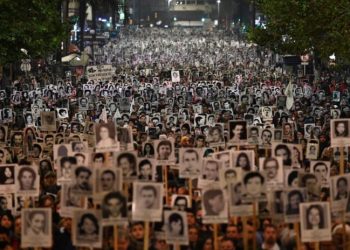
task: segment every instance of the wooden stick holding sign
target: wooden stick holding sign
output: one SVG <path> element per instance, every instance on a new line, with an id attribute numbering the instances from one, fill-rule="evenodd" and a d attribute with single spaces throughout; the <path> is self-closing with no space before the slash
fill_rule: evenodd
<path id="1" fill-rule="evenodd" d="M 244 249 L 248 249 L 248 237 L 247 222 L 247 217 L 243 217 L 243 231 Z"/>
<path id="2" fill-rule="evenodd" d="M 149 246 L 149 237 L 150 227 L 150 223 L 149 221 L 145 221 L 144 224 L 144 241 L 143 250 L 148 250 Z"/>
<path id="3" fill-rule="evenodd" d="M 113 232 L 114 234 L 114 249 L 118 249 L 118 225 L 115 225 L 114 228 Z"/>
<path id="4" fill-rule="evenodd" d="M 314 249 L 316 250 L 320 250 L 320 242 L 315 242 Z"/>
<path id="5" fill-rule="evenodd" d="M 214 246 L 214 250 L 219 250 L 218 234 L 218 226 L 217 224 L 213 224 L 213 232 Z"/>
<path id="6" fill-rule="evenodd" d="M 170 205 L 169 203 L 169 199 L 168 184 L 168 166 L 166 165 L 164 166 L 163 167 L 163 172 L 164 186 L 165 192 L 166 204 L 169 205 Z"/>
<path id="7" fill-rule="evenodd" d="M 296 236 L 296 240 L 297 250 L 301 250 L 300 234 L 300 224 L 297 222 L 295 222 L 294 225 L 294 229 Z"/>
<path id="8" fill-rule="evenodd" d="M 189 195 L 189 201 L 190 199 L 189 203 L 189 207 L 192 208 L 192 191 L 193 193 L 192 189 L 193 189 L 192 183 L 192 179 L 190 177 L 188 180 Z"/>
<path id="9" fill-rule="evenodd" d="M 253 241 L 253 249 L 257 249 L 257 241 L 256 237 L 257 223 L 257 201 L 253 201 L 253 236 L 254 234 Z"/>

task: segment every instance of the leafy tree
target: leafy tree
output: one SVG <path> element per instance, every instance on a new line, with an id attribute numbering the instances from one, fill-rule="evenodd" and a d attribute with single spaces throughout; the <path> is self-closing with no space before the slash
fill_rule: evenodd
<path id="1" fill-rule="evenodd" d="M 275 51 L 280 53 L 301 55 L 312 51 L 318 58 L 328 60 L 328 57 L 334 53 L 339 60 L 345 61 L 350 58 L 350 0 L 256 0 L 258 8 L 266 18 L 266 27 L 258 27 L 250 29 L 249 34 L 250 39 L 260 45 L 265 46 Z"/>
<path id="2" fill-rule="evenodd" d="M 27 56 L 21 52 L 21 47 L 27 50 L 30 57 L 34 58 L 43 57 L 60 48 L 61 41 L 65 40 L 68 35 L 68 26 L 61 21 L 61 0 L 26 0 L 22 1 L 16 0 L 0 0 L 0 65 L 2 65 L 15 62 Z"/>

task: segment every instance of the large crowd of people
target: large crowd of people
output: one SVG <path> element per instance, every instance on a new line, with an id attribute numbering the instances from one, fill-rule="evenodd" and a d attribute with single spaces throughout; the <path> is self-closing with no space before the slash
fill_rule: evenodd
<path id="1" fill-rule="evenodd" d="M 47 249 L 77 249 L 90 248 L 140 250 L 182 249 L 187 250 L 245 250 L 268 249 L 272 250 L 345 249 L 346 244 L 350 244 L 350 228 L 346 221 L 350 211 L 350 171 L 348 150 L 350 135 L 349 81 L 346 75 L 323 70 L 319 79 L 293 76 L 284 68 L 279 55 L 239 39 L 228 31 L 180 28 L 166 29 L 151 28 L 133 29 L 126 28 L 115 38 L 99 49 L 102 56 L 98 62 L 115 66 L 114 75 L 101 75 L 101 79 L 83 77 L 73 82 L 69 76 L 45 84 L 33 74 L 28 78 L 21 78 L 13 82 L 10 88 L 0 90 L 0 249 L 40 248 Z"/>

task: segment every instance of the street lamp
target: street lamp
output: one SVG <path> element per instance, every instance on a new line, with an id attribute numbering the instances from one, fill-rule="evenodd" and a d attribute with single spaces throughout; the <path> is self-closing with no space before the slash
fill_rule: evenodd
<path id="1" fill-rule="evenodd" d="M 217 0 L 218 8 L 218 25 L 220 22 L 220 6 L 221 0 Z"/>

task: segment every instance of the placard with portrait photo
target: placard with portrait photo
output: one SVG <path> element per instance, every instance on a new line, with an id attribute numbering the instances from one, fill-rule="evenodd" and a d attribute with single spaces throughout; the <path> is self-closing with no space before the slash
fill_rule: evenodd
<path id="1" fill-rule="evenodd" d="M 91 210 L 79 209 L 74 211 L 73 216 L 72 231 L 72 235 L 73 245 L 79 247 L 102 248 L 102 227 L 101 222 L 102 216 L 100 210 Z"/>
<path id="2" fill-rule="evenodd" d="M 202 162 L 201 176 L 198 185 L 201 186 L 201 184 L 205 185 L 209 184 L 213 182 L 218 182 L 219 180 L 219 172 L 222 167 L 222 162 L 211 158 L 204 158 Z"/>
<path id="3" fill-rule="evenodd" d="M 133 144 L 133 139 L 132 132 L 130 128 L 118 127 L 116 129 L 117 137 L 117 141 L 119 144 L 120 149 L 123 151 L 132 150 L 134 149 Z"/>
<path id="4" fill-rule="evenodd" d="M 332 228 L 331 219 L 330 206 L 328 202 L 312 202 L 300 204 L 300 217 L 299 217 L 301 224 L 301 242 L 313 242 L 330 241 L 332 240 L 331 229 Z"/>
<path id="5" fill-rule="evenodd" d="M 96 147 L 95 145 L 96 151 L 96 152 L 117 151 L 119 147 L 118 147 L 116 130 L 115 128 L 115 124 L 112 122 L 107 122 L 109 123 L 105 123 L 97 124 L 95 125 Z"/>
<path id="6" fill-rule="evenodd" d="M 122 170 L 118 168 L 112 167 L 104 167 L 100 168 L 93 168 L 93 191 L 94 195 L 102 196 L 106 193 L 114 191 L 120 191 L 122 188 Z"/>
<path id="7" fill-rule="evenodd" d="M 284 174 L 283 161 L 281 157 L 267 157 L 269 158 L 262 157 L 264 158 L 259 158 L 259 168 L 261 172 L 263 172 L 266 177 L 266 183 L 267 187 L 269 190 L 274 189 L 283 188 L 284 184 Z"/>
<path id="8" fill-rule="evenodd" d="M 56 132 L 56 116 L 55 111 L 42 111 L 41 113 L 40 111 L 41 121 L 41 130 L 43 131 L 52 132 Z"/>
<path id="9" fill-rule="evenodd" d="M 240 168 L 244 171 L 251 171 L 256 169 L 255 164 L 255 152 L 252 150 L 242 150 L 238 151 L 231 151 L 231 158 L 232 166 L 235 168 Z"/>
<path id="10" fill-rule="evenodd" d="M 3 164 L 5 165 L 0 165 L 0 193 L 15 193 L 16 191 L 16 184 L 17 182 L 15 176 L 16 176 L 15 172 L 19 169 L 16 169 L 19 167 L 15 164 Z"/>
<path id="11" fill-rule="evenodd" d="M 162 221 L 163 198 L 163 194 L 164 190 L 163 183 L 155 183 L 137 182 L 133 182 L 133 193 L 132 216 L 132 220 L 153 221 Z"/>
<path id="12" fill-rule="evenodd" d="M 335 176 L 331 177 L 331 207 L 332 211 L 337 212 L 344 211 L 346 207 L 349 196 L 350 176 L 350 174 L 345 174 L 347 175 Z"/>
<path id="13" fill-rule="evenodd" d="M 141 157 L 137 159 L 137 170 L 138 180 L 143 181 L 149 182 L 153 180 L 153 174 L 155 171 L 155 160 L 147 158 L 141 158 Z"/>
<path id="14" fill-rule="evenodd" d="M 228 188 L 228 196 L 229 194 L 228 200 L 229 208 L 229 212 L 231 216 L 252 216 L 253 214 L 253 207 L 251 203 L 247 203 L 243 202 L 242 198 L 243 190 L 243 186 L 242 182 L 236 182 L 234 183 L 229 183 Z"/>
<path id="15" fill-rule="evenodd" d="M 220 185 L 222 188 L 227 190 L 228 187 L 230 183 L 235 183 L 240 181 L 242 177 L 242 169 L 240 168 L 221 168 L 219 172 L 219 177 Z"/>
<path id="16" fill-rule="evenodd" d="M 306 153 L 306 158 L 310 160 L 316 160 L 318 159 L 319 151 L 319 144 L 317 143 L 312 143 L 308 142 L 307 144 Z"/>
<path id="17" fill-rule="evenodd" d="M 272 157 L 282 157 L 284 166 L 292 166 L 292 152 L 289 146 L 289 144 L 283 143 L 277 143 L 273 142 L 272 145 L 271 153 Z"/>
<path id="18" fill-rule="evenodd" d="M 209 127 L 209 130 L 207 138 L 206 139 L 208 143 L 209 141 L 210 146 L 214 147 L 217 146 L 225 144 L 224 130 L 223 129 L 221 126 L 213 126 Z"/>
<path id="19" fill-rule="evenodd" d="M 185 211 L 192 206 L 189 205 L 191 204 L 190 197 L 189 195 L 183 195 L 173 194 L 171 197 L 171 207 L 176 210 L 181 211 Z"/>
<path id="20" fill-rule="evenodd" d="M 26 208 L 21 210 L 21 248 L 35 247 L 35 248 L 39 247 L 50 248 L 52 245 L 52 212 L 50 208 Z"/>
<path id="21" fill-rule="evenodd" d="M 166 210 L 168 211 L 164 211 L 164 222 L 166 238 L 166 242 L 169 244 L 184 245 L 188 245 L 189 239 L 188 233 L 187 216 L 186 212 L 178 211 L 172 211 Z"/>
<path id="22" fill-rule="evenodd" d="M 243 186 L 242 191 L 242 201 L 245 203 L 257 201 L 263 201 L 267 200 L 266 185 L 266 177 L 263 172 L 254 171 L 244 172 L 243 170 L 242 175 L 242 182 Z"/>
<path id="23" fill-rule="evenodd" d="M 35 165 L 22 165 L 17 167 L 16 171 L 15 169 L 16 179 L 16 192 L 18 196 L 38 196 L 39 192 L 40 180 L 38 172 L 38 167 Z"/>
<path id="24" fill-rule="evenodd" d="M 350 120 L 348 119 L 332 119 L 330 122 L 331 145 L 334 146 L 332 147 L 337 146 L 341 147 L 348 146 L 350 143 Z"/>
<path id="25" fill-rule="evenodd" d="M 179 174 L 180 178 L 188 178 L 192 179 L 197 178 L 201 171 L 202 159 L 202 153 L 203 155 L 202 149 L 196 148 L 183 148 L 183 147 L 179 149 Z"/>
<path id="26" fill-rule="evenodd" d="M 236 120 L 234 121 L 230 121 L 229 124 L 229 141 L 232 142 L 238 142 L 247 140 L 247 123 L 246 121 Z"/>
<path id="27" fill-rule="evenodd" d="M 299 212 L 300 214 L 299 204 L 305 202 L 306 200 L 306 193 L 305 189 L 301 188 L 294 188 L 292 189 L 287 189 L 285 190 L 284 201 L 284 215 L 285 221 L 286 223 L 290 223 L 299 222 Z"/>
<path id="28" fill-rule="evenodd" d="M 122 170 L 123 180 L 124 181 L 129 181 L 136 180 L 137 178 L 137 153 L 133 151 L 128 151 L 130 152 L 118 152 L 116 155 L 116 166 Z"/>
<path id="29" fill-rule="evenodd" d="M 70 185 L 69 186 L 69 191 L 71 194 L 79 197 L 90 196 L 93 194 L 93 188 L 92 190 L 93 180 L 92 171 L 89 167 L 85 166 L 73 166 L 72 171 L 72 181 Z"/>
<path id="30" fill-rule="evenodd" d="M 174 141 L 171 139 L 163 139 L 159 140 L 155 140 L 154 144 L 156 149 L 155 156 L 155 157 L 158 162 L 158 164 L 164 165 L 167 164 L 175 164 L 176 160 L 175 155 L 175 150 Z"/>
<path id="31" fill-rule="evenodd" d="M 330 179 L 330 162 L 328 161 L 311 161 L 310 164 L 310 172 L 314 174 L 316 176 L 317 180 L 317 181 L 321 186 L 322 187 L 329 187 Z"/>
<path id="32" fill-rule="evenodd" d="M 202 192 L 202 197 L 203 219 L 203 223 L 205 224 L 220 223 L 227 223 L 228 221 L 228 209 L 227 198 L 224 192 L 220 187 L 219 185 L 211 185 L 213 186 L 208 186 L 203 189 Z"/>
<path id="33" fill-rule="evenodd" d="M 104 194 L 102 198 L 101 206 L 102 212 L 102 222 L 103 226 L 116 225 L 124 224 L 128 222 L 128 214 L 127 197 L 120 191 L 112 191 Z"/>

